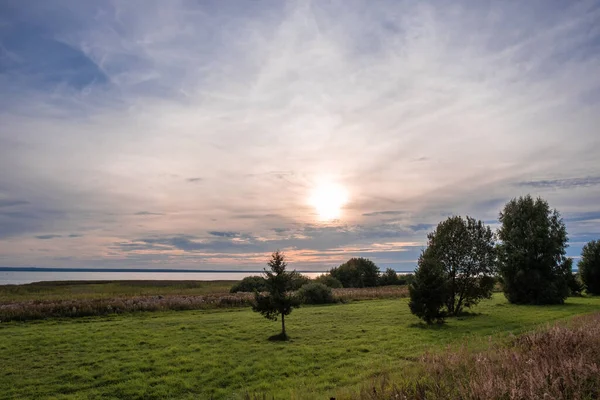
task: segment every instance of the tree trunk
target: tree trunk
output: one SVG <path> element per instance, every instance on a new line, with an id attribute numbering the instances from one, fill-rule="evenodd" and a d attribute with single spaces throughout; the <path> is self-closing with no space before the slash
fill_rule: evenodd
<path id="1" fill-rule="evenodd" d="M 282 326 L 282 336 L 286 337 L 285 322 L 285 316 L 282 312 L 281 316 Z"/>

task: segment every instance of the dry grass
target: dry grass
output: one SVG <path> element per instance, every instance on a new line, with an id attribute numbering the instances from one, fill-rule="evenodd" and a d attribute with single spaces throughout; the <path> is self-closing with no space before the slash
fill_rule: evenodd
<path id="1" fill-rule="evenodd" d="M 93 293 L 86 292 L 83 296 L 70 296 L 68 292 L 61 295 L 60 287 L 69 287 L 69 284 L 59 284 L 52 287 L 52 297 L 47 297 L 46 293 L 42 296 L 36 297 L 35 293 L 28 293 L 28 300 L 8 300 L 0 301 L 0 322 L 29 320 L 62 317 L 78 317 L 98 315 L 119 314 L 128 312 L 227 308 L 236 307 L 247 307 L 251 305 L 253 298 L 253 293 L 213 293 L 202 295 L 172 294 L 177 290 L 166 282 L 165 295 L 129 295 L 125 292 L 119 295 L 107 297 L 105 292 Z M 391 286 L 386 287 L 351 289 L 333 289 L 335 301 L 345 302 L 355 300 L 385 299 L 406 297 L 408 293 L 407 286 Z M 153 284 L 153 290 L 162 286 L 158 284 Z M 148 287 L 148 281 L 143 284 Z M 76 285 L 83 285 L 79 281 Z M 185 288 L 180 291 L 185 293 Z M 182 285 L 178 282 L 177 287 Z"/>
<path id="2" fill-rule="evenodd" d="M 366 288 L 342 288 L 332 289 L 333 293 L 335 299 L 342 302 L 346 301 L 363 300 L 382 299 L 405 298 L 409 296 L 408 287 L 409 286 L 404 285 L 400 286 L 386 286 Z"/>
<path id="3" fill-rule="evenodd" d="M 456 350 L 435 354 L 425 354 L 419 362 L 423 373 L 421 378 L 393 384 L 384 379 L 363 389 L 357 398 L 374 400 L 387 399 L 471 399 L 476 400 L 507 399 L 514 400 L 537 399 L 600 399 L 600 313 L 576 318 L 567 325 L 559 324 L 514 338 L 506 345 L 490 343 L 487 350 L 474 353 L 464 346 Z"/>
<path id="4" fill-rule="evenodd" d="M 240 307 L 249 306 L 253 298 L 252 294 L 246 293 L 238 293 L 236 294 L 223 294 L 200 296 L 179 296 L 175 295 L 165 296 L 148 296 L 90 299 L 56 300 L 50 300 L 38 301 L 34 300 L 4 304 L 0 304 L 0 321 L 25 320 L 41 319 L 55 317 L 77 317 L 112 314 L 118 314 L 128 312 L 147 311 L 183 310 Z"/>

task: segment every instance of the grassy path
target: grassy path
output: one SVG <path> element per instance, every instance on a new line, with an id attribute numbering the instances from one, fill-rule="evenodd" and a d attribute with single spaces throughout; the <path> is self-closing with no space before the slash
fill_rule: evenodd
<path id="1" fill-rule="evenodd" d="M 450 320 L 443 327 L 425 328 L 409 313 L 406 300 L 377 300 L 318 307 L 305 307 L 294 311 L 286 321 L 291 340 L 287 343 L 268 342 L 266 338 L 277 331 L 279 324 L 268 321 L 247 309 L 227 311 L 193 311 L 144 313 L 115 316 L 0 324 L 0 393 L 2 398 L 56 398 L 60 399 L 115 398 L 128 399 L 207 398 L 226 399 L 239 397 L 246 392 L 267 392 L 279 398 L 322 398 L 355 390 L 357 386 L 382 373 L 398 376 L 410 374 L 412 359 L 427 351 L 466 340 L 475 343 L 490 335 L 498 337 L 531 329 L 537 325 L 576 315 L 600 310 L 600 298 L 571 298 L 563 306 L 514 306 L 507 303 L 501 294 L 484 302 L 473 310 L 477 315 Z"/>

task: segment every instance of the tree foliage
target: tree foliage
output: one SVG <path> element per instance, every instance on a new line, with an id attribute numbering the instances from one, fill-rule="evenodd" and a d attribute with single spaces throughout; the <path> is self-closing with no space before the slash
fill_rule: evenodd
<path id="1" fill-rule="evenodd" d="M 566 253 L 568 239 L 565 226 L 557 210 L 550 210 L 548 203 L 541 198 L 534 199 L 529 195 L 510 200 L 505 206 L 499 217 L 501 225 L 498 234 L 501 243 L 498 247 L 501 271 L 505 295 L 511 303 L 522 304 L 562 304 L 569 293 L 569 276 L 572 272 Z"/>
<path id="2" fill-rule="evenodd" d="M 381 275 L 378 280 L 378 285 L 380 286 L 399 285 L 404 283 L 407 281 L 401 281 L 396 271 L 390 268 L 387 268 L 385 272 L 381 274 Z"/>
<path id="3" fill-rule="evenodd" d="M 281 315 L 282 329 L 279 339 L 287 339 L 285 324 L 285 316 L 290 314 L 294 308 L 300 305 L 298 301 L 291 293 L 294 276 L 293 272 L 286 271 L 287 264 L 283 253 L 277 251 L 272 254 L 271 259 L 268 263 L 269 269 L 264 271 L 267 295 L 255 292 L 255 302 L 253 305 L 253 310 L 260 313 L 266 318 L 275 321 Z"/>
<path id="4" fill-rule="evenodd" d="M 478 303 L 482 299 L 491 297 L 496 275 L 496 258 L 494 244 L 494 235 L 491 229 L 483 224 L 483 222 L 470 217 L 453 216 L 440 223 L 433 232 L 428 234 L 428 246 L 425 253 L 426 257 L 434 260 L 444 272 L 446 277 L 446 307 L 449 315 L 457 315 L 466 307 L 470 307 Z"/>
<path id="5" fill-rule="evenodd" d="M 360 287 L 372 287 L 377 286 L 380 270 L 371 260 L 364 258 L 352 258 L 345 263 L 331 270 L 330 275 L 339 280 L 345 288 L 351 287 L 355 288 Z"/>
<path id="6" fill-rule="evenodd" d="M 446 302 L 446 292 L 447 288 L 446 281 L 446 275 L 440 264 L 435 259 L 428 257 L 426 251 L 420 255 L 418 262 L 418 266 L 414 273 L 414 277 L 409 287 L 410 298 L 409 307 L 412 313 L 422 319 L 428 324 L 435 322 L 440 323 L 444 321 L 445 313 L 443 310 Z"/>
<path id="7" fill-rule="evenodd" d="M 230 290 L 230 293 L 245 292 L 256 292 L 254 291 L 262 292 L 266 290 L 266 283 L 265 279 L 261 276 L 249 276 L 244 278 L 239 282 L 235 283 Z"/>
<path id="8" fill-rule="evenodd" d="M 600 240 L 595 240 L 589 242 L 583 247 L 580 260 L 578 264 L 579 273 L 588 293 L 595 295 L 600 295 Z"/>
<path id="9" fill-rule="evenodd" d="M 334 303 L 335 301 L 331 288 L 321 283 L 316 282 L 312 282 L 303 286 L 298 290 L 297 294 L 299 301 L 305 304 L 321 304 Z"/>
<path id="10" fill-rule="evenodd" d="M 342 288 L 343 286 L 341 282 L 340 281 L 329 274 L 324 274 L 315 278 L 315 282 L 323 284 L 331 288 Z"/>
<path id="11" fill-rule="evenodd" d="M 294 270 L 289 272 L 291 279 L 291 283 L 290 290 L 291 290 L 295 291 L 299 289 L 303 286 L 311 282 L 310 278 Z"/>

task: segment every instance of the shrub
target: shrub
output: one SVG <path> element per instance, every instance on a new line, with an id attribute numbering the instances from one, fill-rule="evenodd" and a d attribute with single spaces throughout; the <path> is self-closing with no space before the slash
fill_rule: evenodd
<path id="1" fill-rule="evenodd" d="M 290 290 L 291 290 L 295 291 L 299 289 L 303 286 L 311 282 L 311 279 L 304 275 L 303 275 L 295 270 L 290 272 L 291 280 L 291 285 Z"/>
<path id="2" fill-rule="evenodd" d="M 556 210 L 550 210 L 548 203 L 541 198 L 533 199 L 530 195 L 509 201 L 501 212 L 499 218 L 501 225 L 498 234 L 501 243 L 498 247 L 500 262 L 500 270 L 504 282 L 503 286 L 505 295 L 511 303 L 522 304 L 562 304 L 569 293 L 568 279 L 571 269 L 566 257 L 567 238 L 566 227 L 559 214 Z"/>
<path id="3" fill-rule="evenodd" d="M 446 276 L 442 268 L 436 260 L 428 257 L 424 251 L 419 258 L 418 262 L 418 266 L 415 272 L 413 281 L 409 287 L 410 298 L 409 307 L 412 313 L 422 319 L 428 324 L 435 322 L 443 322 L 445 314 L 442 310 L 446 302 L 447 297 L 446 288 Z"/>
<path id="4" fill-rule="evenodd" d="M 297 295 L 300 301 L 305 304 L 321 304 L 334 303 L 335 301 L 331 288 L 321 283 L 316 282 L 312 282 L 303 286 L 298 290 Z"/>
<path id="5" fill-rule="evenodd" d="M 331 288 L 342 288 L 343 286 L 341 282 L 339 280 L 328 274 L 324 274 L 315 278 L 315 282 L 323 284 Z"/>
<path id="6" fill-rule="evenodd" d="M 345 288 L 352 287 L 372 287 L 377 286 L 380 270 L 371 260 L 363 258 L 352 258 L 338 267 L 334 268 L 330 271 L 331 276 L 339 280 Z"/>
<path id="7" fill-rule="evenodd" d="M 600 240 L 595 240 L 590 242 L 583 246 L 580 260 L 578 264 L 579 273 L 583 282 L 585 285 L 588 293 L 596 295 L 600 295 Z"/>
<path id="8" fill-rule="evenodd" d="M 398 285 L 402 284 L 400 279 L 397 274 L 395 270 L 389 268 L 379 277 L 378 281 L 378 285 L 381 286 L 385 286 Z"/>
<path id="9" fill-rule="evenodd" d="M 251 276 L 243 278 L 240 282 L 233 285 L 231 289 L 230 288 L 230 293 L 245 292 L 252 292 L 256 291 L 261 292 L 266 291 L 266 282 L 264 278 L 260 276 Z"/>

